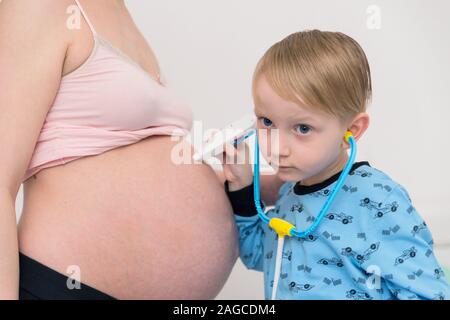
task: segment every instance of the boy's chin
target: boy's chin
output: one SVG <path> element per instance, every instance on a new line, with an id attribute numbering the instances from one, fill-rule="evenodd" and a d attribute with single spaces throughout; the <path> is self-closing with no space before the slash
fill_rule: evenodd
<path id="1" fill-rule="evenodd" d="M 286 169 L 278 168 L 276 174 L 279 179 L 285 182 L 296 182 L 301 180 L 302 179 L 301 174 L 299 174 L 298 170 L 294 168 L 290 168 Z"/>

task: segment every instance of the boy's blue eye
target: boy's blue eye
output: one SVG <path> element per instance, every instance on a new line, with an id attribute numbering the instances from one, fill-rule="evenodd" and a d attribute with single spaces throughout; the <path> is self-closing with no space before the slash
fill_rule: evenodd
<path id="1" fill-rule="evenodd" d="M 262 120 L 262 121 L 265 126 L 270 126 L 272 125 L 272 121 L 267 118 L 264 117 Z"/>
<path id="2" fill-rule="evenodd" d="M 308 126 L 302 124 L 297 126 L 297 132 L 302 134 L 306 134 L 312 129 Z"/>

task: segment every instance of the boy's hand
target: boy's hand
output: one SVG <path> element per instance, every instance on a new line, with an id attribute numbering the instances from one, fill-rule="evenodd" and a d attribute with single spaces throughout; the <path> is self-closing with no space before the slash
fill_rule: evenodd
<path id="1" fill-rule="evenodd" d="M 253 176 L 252 169 L 250 162 L 250 156 L 249 148 L 245 141 L 239 143 L 236 148 L 232 144 L 228 143 L 224 144 L 224 152 L 216 157 L 223 163 L 223 170 L 225 178 L 228 182 L 229 191 L 234 191 L 239 190 L 252 184 L 253 180 Z"/>

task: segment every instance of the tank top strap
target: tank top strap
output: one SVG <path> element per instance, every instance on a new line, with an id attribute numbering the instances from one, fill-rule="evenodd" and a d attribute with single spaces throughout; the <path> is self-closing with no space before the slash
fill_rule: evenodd
<path id="1" fill-rule="evenodd" d="M 97 34 L 96 31 L 87 15 L 80 3 L 79 0 L 75 0 L 76 3 L 79 9 L 87 23 L 90 29 L 95 36 Z"/>

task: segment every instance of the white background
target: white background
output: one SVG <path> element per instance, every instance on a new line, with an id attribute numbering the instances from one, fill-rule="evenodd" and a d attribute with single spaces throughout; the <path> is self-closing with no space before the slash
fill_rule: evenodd
<path id="1" fill-rule="evenodd" d="M 317 29 L 344 32 L 358 41 L 365 51 L 371 67 L 373 84 L 373 102 L 368 111 L 371 116 L 370 128 L 359 144 L 359 160 L 368 160 L 371 165 L 385 172 L 407 189 L 416 207 L 430 227 L 436 243 L 438 259 L 450 267 L 450 238 L 449 227 L 450 201 L 449 139 L 450 99 L 450 2 L 446 0 L 389 0 L 381 1 L 347 0 L 336 1 L 328 0 L 303 1 L 297 0 L 170 0 L 158 1 L 126 0 L 128 7 L 140 29 L 157 55 L 165 78 L 192 106 L 195 120 L 202 120 L 205 128 L 220 128 L 237 119 L 242 114 L 252 112 L 251 87 L 252 72 L 258 60 L 269 46 L 291 33 L 307 29 Z M 238 261 L 226 285 L 217 299 L 263 299 L 263 274 L 248 270 Z M 368 22 L 377 22 L 376 12 L 367 9 L 374 4 L 380 11 L 380 29 L 368 28 Z M 22 189 L 15 205 L 19 216 L 22 208 Z"/>

